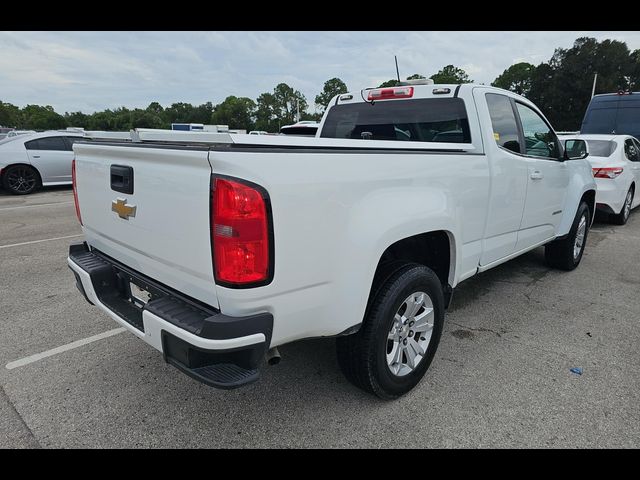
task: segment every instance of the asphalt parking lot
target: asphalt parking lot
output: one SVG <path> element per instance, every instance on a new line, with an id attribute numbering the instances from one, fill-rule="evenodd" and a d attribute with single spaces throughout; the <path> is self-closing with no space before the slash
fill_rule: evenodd
<path id="1" fill-rule="evenodd" d="M 68 244 L 82 240 L 70 188 L 55 188 L 20 198 L 0 192 L 0 447 L 550 447 L 640 447 L 640 209 L 633 212 L 628 224 L 622 227 L 596 221 L 590 233 L 582 265 L 570 274 L 547 269 L 541 248 L 463 283 L 456 291 L 436 358 L 421 385 L 395 402 L 383 402 L 354 388 L 343 378 L 336 363 L 332 338 L 300 342 L 280 348 L 283 362 L 274 367 L 264 366 L 259 382 L 239 390 L 218 391 L 198 383 L 163 362 L 161 354 L 127 332 L 113 331 L 119 326 L 80 297 L 66 263 Z M 97 335 L 107 331 L 113 335 L 19 366 L 21 359 Z M 570 372 L 571 367 L 582 367 L 582 376 Z"/>

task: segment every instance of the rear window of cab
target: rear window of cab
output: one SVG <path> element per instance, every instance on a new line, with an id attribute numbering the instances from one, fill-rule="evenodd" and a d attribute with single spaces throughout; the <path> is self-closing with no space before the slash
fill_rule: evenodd
<path id="1" fill-rule="evenodd" d="M 382 100 L 374 102 L 363 102 L 332 106 L 328 113 L 320 137 L 325 138 L 337 138 L 450 143 L 471 143 L 471 138 L 467 113 L 463 100 L 459 98 L 430 98 L 426 99 L 396 100 Z"/>

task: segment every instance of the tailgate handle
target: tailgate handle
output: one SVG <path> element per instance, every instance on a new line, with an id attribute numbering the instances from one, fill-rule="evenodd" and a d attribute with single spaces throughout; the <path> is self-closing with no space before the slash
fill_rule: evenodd
<path id="1" fill-rule="evenodd" d="M 127 194 L 133 194 L 134 190 L 134 175 L 133 168 L 129 166 L 111 165 L 110 170 L 110 175 L 111 189 L 115 191 Z"/>

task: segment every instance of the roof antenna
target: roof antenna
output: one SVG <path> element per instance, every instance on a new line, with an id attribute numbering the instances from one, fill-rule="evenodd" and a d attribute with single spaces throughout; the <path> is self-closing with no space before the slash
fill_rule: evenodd
<path id="1" fill-rule="evenodd" d="M 397 74 L 397 80 L 399 84 L 400 82 L 400 78 L 398 66 L 397 56 L 394 55 L 395 61 L 396 70 Z"/>

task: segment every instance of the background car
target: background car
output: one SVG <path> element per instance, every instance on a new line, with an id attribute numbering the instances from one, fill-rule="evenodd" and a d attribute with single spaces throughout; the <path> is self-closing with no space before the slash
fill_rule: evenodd
<path id="1" fill-rule="evenodd" d="M 631 135 L 575 135 L 558 137 L 564 139 L 581 139 L 587 142 L 590 154 L 587 158 L 591 163 L 597 186 L 596 201 L 596 209 L 608 214 L 610 219 L 613 223 L 622 225 L 627 222 L 631 210 L 640 204 L 640 192 L 636 194 L 637 187 L 640 183 L 640 142 Z"/>
<path id="2" fill-rule="evenodd" d="M 287 125 L 282 127 L 278 133 L 286 135 L 305 136 L 315 136 L 319 127 L 320 123 L 313 121 L 301 121 L 295 124 Z"/>
<path id="3" fill-rule="evenodd" d="M 20 135 L 6 138 L 0 142 L 0 183 L 9 193 L 21 195 L 31 193 L 42 186 L 65 185 L 71 185 L 71 167 L 73 156 L 72 144 L 79 138 L 83 138 L 83 134 L 78 132 L 51 131 L 40 133 Z"/>
<path id="4" fill-rule="evenodd" d="M 582 134 L 605 134 L 630 135 L 640 139 L 640 92 L 625 92 L 621 91 L 617 93 L 603 94 L 595 95 L 591 100 L 586 110 L 580 132 Z"/>

